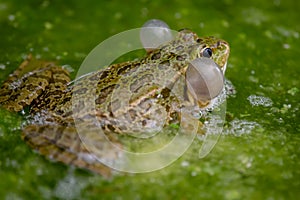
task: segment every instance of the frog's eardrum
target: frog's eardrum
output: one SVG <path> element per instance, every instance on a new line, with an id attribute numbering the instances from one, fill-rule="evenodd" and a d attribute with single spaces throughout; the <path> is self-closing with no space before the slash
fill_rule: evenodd
<path id="1" fill-rule="evenodd" d="M 187 67 L 186 75 L 186 79 L 188 91 L 191 93 L 194 98 L 201 101 L 205 101 L 210 100 L 214 98 L 219 95 L 223 88 L 224 84 L 224 77 L 222 72 L 220 68 L 212 59 L 206 58 L 198 58 L 190 62 L 188 69 Z"/>

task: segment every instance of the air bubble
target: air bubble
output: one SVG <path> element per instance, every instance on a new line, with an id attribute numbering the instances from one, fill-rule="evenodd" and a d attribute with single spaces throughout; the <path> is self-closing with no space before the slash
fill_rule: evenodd
<path id="1" fill-rule="evenodd" d="M 267 97 L 255 95 L 251 95 L 247 98 L 252 106 L 260 106 L 269 107 L 273 105 L 273 103 L 271 99 Z"/>
<path id="2" fill-rule="evenodd" d="M 0 68 L 1 70 L 5 70 L 6 67 L 7 66 L 1 63 L 0 64 Z"/>
<path id="3" fill-rule="evenodd" d="M 148 51 L 155 49 L 161 45 L 173 39 L 173 37 L 170 29 L 168 25 L 164 22 L 160 20 L 154 19 L 153 19 L 146 22 L 141 29 L 140 34 L 140 39 L 142 43 L 144 48 Z"/>
<path id="4" fill-rule="evenodd" d="M 258 128 L 261 126 L 256 122 L 244 120 L 236 119 L 232 121 L 231 121 L 228 128 L 224 129 L 224 134 L 231 134 L 237 136 L 239 136 L 245 134 L 250 134 L 254 128 Z"/>

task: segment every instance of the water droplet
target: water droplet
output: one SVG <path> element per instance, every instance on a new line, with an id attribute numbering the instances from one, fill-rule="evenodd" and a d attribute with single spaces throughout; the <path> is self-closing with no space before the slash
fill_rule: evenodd
<path id="1" fill-rule="evenodd" d="M 202 21 L 200 24 L 199 22 L 199 27 L 202 28 L 204 28 L 205 25 Z"/>
<path id="2" fill-rule="evenodd" d="M 67 71 L 71 73 L 72 72 L 75 70 L 70 66 L 72 65 L 65 64 L 67 65 L 63 65 L 62 68 L 67 70 Z"/>
<path id="3" fill-rule="evenodd" d="M 117 20 L 122 18 L 122 16 L 123 16 L 121 12 L 116 12 L 114 16 L 115 20 L 116 18 Z"/>
<path id="4" fill-rule="evenodd" d="M 182 167 L 185 167 L 189 166 L 189 162 L 187 161 L 183 161 L 181 164 Z"/>
<path id="5" fill-rule="evenodd" d="M 283 104 L 283 106 L 280 110 L 281 113 L 283 114 L 287 113 L 290 108 L 291 108 L 291 104 Z"/>
<path id="6" fill-rule="evenodd" d="M 142 8 L 141 10 L 141 14 L 144 18 L 145 17 L 147 16 L 149 12 L 148 8 Z"/>
<path id="7" fill-rule="evenodd" d="M 194 176 L 192 177 L 197 176 L 197 172 L 193 171 L 191 172 L 191 176 Z"/>
<path id="8" fill-rule="evenodd" d="M 41 59 L 41 55 L 39 54 L 38 54 L 34 57 L 37 59 Z"/>
<path id="9" fill-rule="evenodd" d="M 242 14 L 243 14 L 244 18 L 244 20 L 248 23 L 256 26 L 260 26 L 263 22 L 267 21 L 269 18 L 263 11 L 258 9 L 254 7 L 250 7 L 252 8 L 245 9 Z"/>
<path id="10" fill-rule="evenodd" d="M 48 52 L 49 50 L 49 48 L 47 47 L 43 47 L 43 51 Z"/>
<path id="11" fill-rule="evenodd" d="M 299 91 L 300 90 L 296 87 L 294 87 L 290 89 L 286 92 L 289 94 L 293 96 L 297 94 Z"/>
<path id="12" fill-rule="evenodd" d="M 8 20 L 12 22 L 13 21 L 15 20 L 15 15 L 9 15 L 8 18 Z"/>
<path id="13" fill-rule="evenodd" d="M 177 12 L 176 14 L 175 12 L 175 17 L 176 19 L 180 19 L 181 17 L 181 13 Z"/>
<path id="14" fill-rule="evenodd" d="M 5 70 L 6 66 L 5 64 L 0 63 L 0 69 Z"/>
<path id="15" fill-rule="evenodd" d="M 290 45 L 286 43 L 284 45 L 283 43 L 283 48 L 286 49 L 290 49 Z"/>
<path id="16" fill-rule="evenodd" d="M 53 28 L 53 24 L 52 23 L 47 21 L 47 22 L 44 23 L 44 25 L 45 29 L 49 30 Z"/>
<path id="17" fill-rule="evenodd" d="M 80 196 L 81 192 L 86 186 L 88 183 L 88 181 L 78 178 L 74 175 L 73 171 L 72 170 L 69 174 L 58 182 L 53 192 L 56 197 L 63 199 L 73 199 L 79 196 Z"/>

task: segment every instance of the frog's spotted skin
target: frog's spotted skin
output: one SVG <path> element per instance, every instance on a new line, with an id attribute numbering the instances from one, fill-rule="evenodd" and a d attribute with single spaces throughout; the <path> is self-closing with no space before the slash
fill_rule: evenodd
<path id="1" fill-rule="evenodd" d="M 0 89 L 0 105 L 9 110 L 19 112 L 26 106 L 30 106 L 30 118 L 27 125 L 23 127 L 22 138 L 33 148 L 52 159 L 83 168 L 108 176 L 111 171 L 96 159 L 97 156 L 111 161 L 118 159 L 119 153 L 107 148 L 101 140 L 96 137 L 97 131 L 92 129 L 93 125 L 93 119 L 97 118 L 106 135 L 117 145 L 121 146 L 111 133 L 123 134 L 132 132 L 155 131 L 156 126 L 160 126 L 178 122 L 180 118 L 180 109 L 186 103 L 196 105 L 193 100 L 185 97 L 185 85 L 176 86 L 183 99 L 179 100 L 171 92 L 177 80 L 184 76 L 189 61 L 203 56 L 204 50 L 209 47 L 212 51 L 212 59 L 225 71 L 229 50 L 229 46 L 225 41 L 211 37 L 201 38 L 191 31 L 182 30 L 174 40 L 149 53 L 139 61 L 128 62 L 112 65 L 103 70 L 97 71 L 78 80 L 75 85 L 70 84 L 70 79 L 67 71 L 53 63 L 34 60 L 30 57 L 21 64 L 20 68 L 13 73 Z M 77 133 L 74 121 L 79 122 L 81 127 L 86 127 L 86 133 L 83 137 L 88 138 L 97 148 L 97 155 L 95 155 L 87 150 L 81 141 Z M 92 111 L 88 106 L 91 100 L 96 104 Z M 123 105 L 122 99 L 128 99 L 128 105 Z M 26 73 L 30 67 L 38 68 L 30 72 Z M 161 120 L 164 116 L 165 122 L 161 125 Z M 204 102 L 197 105 L 207 105 Z"/>

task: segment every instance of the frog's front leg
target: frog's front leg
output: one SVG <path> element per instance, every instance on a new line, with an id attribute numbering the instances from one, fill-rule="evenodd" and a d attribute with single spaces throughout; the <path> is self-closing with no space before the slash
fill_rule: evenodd
<path id="1" fill-rule="evenodd" d="M 28 56 L 28 57 L 12 75 L 5 81 L 0 89 L 0 103 L 4 108 L 8 110 L 17 112 L 21 111 L 24 107 L 29 106 L 42 95 L 46 91 L 64 90 L 66 88 L 66 84 L 70 81 L 69 74 L 67 71 L 62 68 L 55 65 L 54 63 L 33 59 L 32 56 Z"/>

